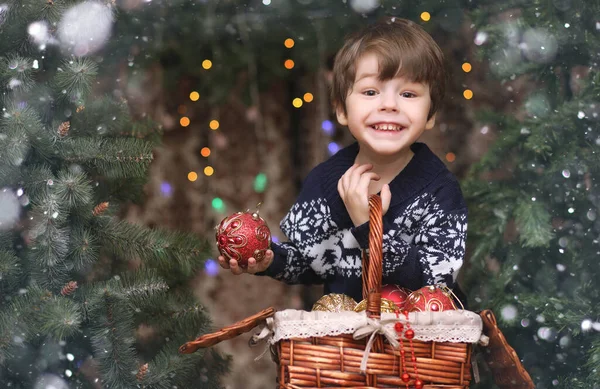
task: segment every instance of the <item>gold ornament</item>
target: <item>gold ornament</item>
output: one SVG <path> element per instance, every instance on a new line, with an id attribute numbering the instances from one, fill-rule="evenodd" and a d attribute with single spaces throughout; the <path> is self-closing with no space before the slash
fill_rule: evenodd
<path id="1" fill-rule="evenodd" d="M 397 305 L 392 301 L 388 299 L 382 298 L 381 299 L 381 312 L 387 312 L 391 313 L 395 312 L 399 309 Z M 365 311 L 367 306 L 367 301 L 368 300 L 364 299 L 354 307 L 353 311 L 358 312 Z"/>
<path id="2" fill-rule="evenodd" d="M 324 311 L 333 312 L 352 311 L 356 305 L 356 301 L 347 295 L 341 294 L 332 293 L 324 296 L 319 299 L 312 307 L 312 311 Z"/>

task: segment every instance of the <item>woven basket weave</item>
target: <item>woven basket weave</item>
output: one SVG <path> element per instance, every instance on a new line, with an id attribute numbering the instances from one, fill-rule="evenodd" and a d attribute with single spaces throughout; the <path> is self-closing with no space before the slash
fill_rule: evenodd
<path id="1" fill-rule="evenodd" d="M 470 366 L 471 344 L 448 342 L 426 342 L 412 339 L 412 347 L 415 357 L 413 362 L 409 341 L 405 339 L 404 344 L 405 355 L 403 359 L 399 348 L 391 346 L 384 336 L 379 334 L 375 335 L 375 340 L 369 353 L 365 372 L 361 372 L 361 366 L 368 340 L 365 338 L 357 340 L 350 333 L 333 336 L 315 336 L 303 339 L 297 338 L 279 340 L 273 347 L 274 358 L 278 364 L 278 389 L 323 388 L 369 389 L 384 388 L 406 388 L 407 383 L 401 380 L 402 373 L 406 371 L 410 374 L 409 387 L 414 389 L 415 371 L 415 363 L 418 371 L 418 377 L 424 384 L 424 389 L 467 389 L 471 380 Z M 373 194 L 369 199 L 370 214 L 369 255 L 363 255 L 362 272 L 363 296 L 367 301 L 366 317 L 376 320 L 380 318 L 382 277 L 382 240 L 383 234 L 381 198 Z M 251 317 L 212 334 L 205 335 L 192 342 L 188 342 L 179 349 L 181 353 L 190 353 L 201 347 L 209 347 L 223 340 L 232 338 L 251 329 L 273 315 L 274 310 L 269 308 Z"/>

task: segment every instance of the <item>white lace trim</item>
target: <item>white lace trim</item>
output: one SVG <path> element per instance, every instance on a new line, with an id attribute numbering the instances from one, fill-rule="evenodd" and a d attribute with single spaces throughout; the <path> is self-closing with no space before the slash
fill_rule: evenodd
<path id="1" fill-rule="evenodd" d="M 345 312 L 304 311 L 289 309 L 282 311 L 276 312 L 274 319 L 273 335 L 269 342 L 273 344 L 283 339 L 331 336 L 343 334 L 352 334 L 367 325 L 366 313 L 349 311 Z M 464 310 L 432 312 L 409 312 L 409 323 L 415 334 L 414 339 L 422 341 L 475 343 L 479 341 L 482 334 L 482 321 L 478 314 Z M 381 320 L 396 319 L 396 313 L 383 313 Z M 398 319 L 385 326 L 393 330 L 395 321 L 407 322 L 403 314 Z"/>

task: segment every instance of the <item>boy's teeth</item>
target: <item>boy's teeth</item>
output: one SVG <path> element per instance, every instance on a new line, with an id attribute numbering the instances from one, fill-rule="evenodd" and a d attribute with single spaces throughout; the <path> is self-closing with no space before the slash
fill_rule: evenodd
<path id="1" fill-rule="evenodd" d="M 386 125 L 376 125 L 372 126 L 373 128 L 377 130 L 390 131 L 398 131 L 402 129 L 402 127 L 397 126 L 393 125 L 389 125 L 385 124 Z"/>

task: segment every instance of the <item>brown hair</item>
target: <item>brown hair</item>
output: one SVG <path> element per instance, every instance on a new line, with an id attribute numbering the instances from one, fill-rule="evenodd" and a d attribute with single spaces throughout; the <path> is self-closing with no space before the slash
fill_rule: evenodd
<path id="1" fill-rule="evenodd" d="M 334 106 L 341 105 L 346 113 L 345 100 L 353 85 L 356 74 L 356 64 L 359 58 L 367 53 L 373 53 L 377 55 L 379 64 L 379 79 L 383 81 L 391 79 L 399 75 L 409 78 L 412 82 L 420 82 L 428 84 L 432 101 L 428 117 L 429 119 L 437 111 L 445 94 L 446 72 L 442 51 L 432 38 L 422 27 L 411 21 L 405 19 L 389 17 L 349 36 L 343 46 L 336 55 L 333 71 L 333 83 L 331 93 L 331 99 Z"/>

